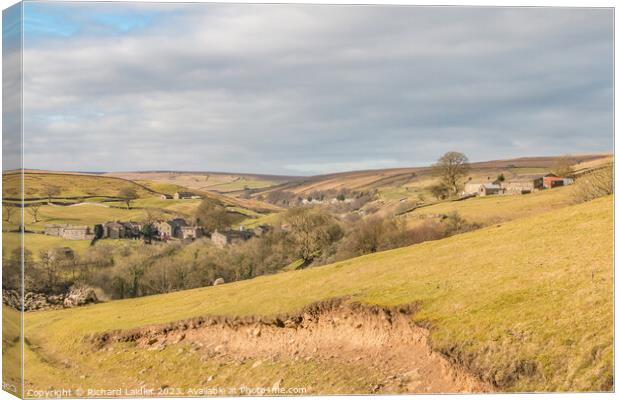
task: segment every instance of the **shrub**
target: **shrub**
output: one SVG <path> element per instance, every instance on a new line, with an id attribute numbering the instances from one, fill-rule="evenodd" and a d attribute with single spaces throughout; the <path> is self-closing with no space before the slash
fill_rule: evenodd
<path id="1" fill-rule="evenodd" d="M 462 218 L 458 212 L 454 211 L 445 216 L 443 221 L 445 228 L 445 236 L 449 236 L 462 233 L 477 229 L 481 227 L 481 225 L 477 223 L 471 223 Z"/>

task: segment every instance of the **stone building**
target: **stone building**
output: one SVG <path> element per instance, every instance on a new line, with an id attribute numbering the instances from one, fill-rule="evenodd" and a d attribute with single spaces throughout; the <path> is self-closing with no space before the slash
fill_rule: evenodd
<path id="1" fill-rule="evenodd" d="M 58 224 L 49 224 L 45 226 L 44 233 L 47 235 L 62 237 L 62 238 L 70 240 L 91 240 L 94 238 L 94 234 L 93 230 L 90 226 L 80 225 Z"/>
<path id="2" fill-rule="evenodd" d="M 62 233 L 66 224 L 49 224 L 45 225 L 44 233 L 47 235 L 54 236 L 58 236 L 58 237 L 62 236 Z"/>
<path id="3" fill-rule="evenodd" d="M 133 239 L 141 237 L 140 236 L 141 230 L 143 225 L 135 222 L 130 221 L 128 222 L 121 222 L 124 228 L 125 238 Z"/>
<path id="4" fill-rule="evenodd" d="M 253 231 L 244 230 L 242 227 L 238 230 L 225 230 L 221 232 L 217 230 L 211 234 L 211 241 L 218 247 L 222 248 L 227 245 L 231 245 L 245 241 L 246 241 L 256 235 Z"/>
<path id="5" fill-rule="evenodd" d="M 159 221 L 154 224 L 158 232 L 160 240 L 165 240 L 173 238 L 182 238 L 181 228 L 188 226 L 187 222 L 184 219 L 178 218 L 172 220 L 166 221 Z"/>
<path id="6" fill-rule="evenodd" d="M 66 239 L 73 240 L 90 240 L 94 239 L 94 234 L 93 230 L 90 226 L 82 225 L 84 226 L 72 225 L 67 225 L 63 230 L 62 237 Z"/>
<path id="7" fill-rule="evenodd" d="M 530 175 L 518 176 L 508 180 L 502 183 L 502 186 L 507 194 L 526 194 L 543 188 L 543 174 L 538 174 L 534 175 Z"/>
<path id="8" fill-rule="evenodd" d="M 112 239 L 120 239 L 125 237 L 125 227 L 120 222 L 116 221 L 107 222 L 103 225 L 104 229 L 104 237 Z"/>
<path id="9" fill-rule="evenodd" d="M 478 190 L 478 195 L 481 196 L 485 196 L 499 194 L 503 193 L 503 191 L 500 185 L 496 184 L 488 183 L 487 183 L 480 185 L 480 186 Z"/>
<path id="10" fill-rule="evenodd" d="M 203 229 L 197 226 L 184 226 L 180 228 L 181 239 L 195 239 L 199 238 L 203 236 Z"/>

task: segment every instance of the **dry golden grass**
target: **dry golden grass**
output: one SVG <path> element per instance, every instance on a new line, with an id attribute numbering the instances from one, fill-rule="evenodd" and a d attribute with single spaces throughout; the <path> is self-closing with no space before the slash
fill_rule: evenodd
<path id="1" fill-rule="evenodd" d="M 291 384 L 318 385 L 326 393 L 360 389 L 353 383 L 364 379 L 363 371 L 348 377 L 349 386 L 332 366 L 274 364 L 267 370 L 253 370 L 242 365 L 220 368 L 195 356 L 180 356 L 175 345 L 160 353 L 120 346 L 112 352 L 95 353 L 83 339 L 87 334 L 177 320 L 207 314 L 250 315 L 296 311 L 308 303 L 337 296 L 349 295 L 360 301 L 387 305 L 420 302 L 422 307 L 414 319 L 430 327 L 433 346 L 486 379 L 497 384 L 500 391 L 595 391 L 613 389 L 613 197 L 607 197 L 445 239 L 357 258 L 327 266 L 283 273 L 225 285 L 57 311 L 34 312 L 26 314 L 26 336 L 31 344 L 26 351 L 27 388 L 45 388 L 60 380 L 68 387 L 86 386 L 109 387 L 134 385 L 138 382 L 173 384 L 180 387 L 221 384 L 200 381 L 200 376 L 215 373 L 228 383 L 260 378 L 262 374 L 284 374 Z M 339 382 L 322 381 L 317 368 L 330 372 Z"/>
<path id="2" fill-rule="evenodd" d="M 154 196 L 149 190 L 133 182 L 123 179 L 96 175 L 44 172 L 28 172 L 24 174 L 25 198 L 38 197 L 46 198 L 45 189 L 46 186 L 56 186 L 60 189 L 60 193 L 53 198 L 84 196 L 118 196 L 121 189 L 128 187 L 135 189 L 139 196 Z M 6 197 L 19 197 L 21 174 L 17 173 L 3 173 L 3 195 Z"/>
<path id="3" fill-rule="evenodd" d="M 556 210 L 573 203 L 572 198 L 573 187 L 568 186 L 522 195 L 499 195 L 476 197 L 461 201 L 447 201 L 415 210 L 405 215 L 409 223 L 414 226 L 426 217 L 456 212 L 468 221 L 488 225 Z"/>

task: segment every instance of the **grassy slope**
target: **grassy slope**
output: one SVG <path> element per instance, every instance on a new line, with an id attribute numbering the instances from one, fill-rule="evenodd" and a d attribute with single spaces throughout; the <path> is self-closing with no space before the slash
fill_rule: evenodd
<path id="1" fill-rule="evenodd" d="M 499 195 L 479 197 L 456 202 L 451 201 L 420 208 L 406 214 L 408 219 L 413 222 L 417 221 L 420 217 L 430 214 L 445 214 L 455 211 L 468 221 L 489 224 L 496 223 L 538 214 L 564 207 L 571 204 L 571 192 L 574 187 L 562 187 L 556 189 L 541 191 L 525 195 Z"/>
<path id="2" fill-rule="evenodd" d="M 278 181 L 259 176 L 236 174 L 199 172 L 195 173 L 186 172 L 184 173 L 162 172 L 132 172 L 122 173 L 105 174 L 108 176 L 115 176 L 133 180 L 146 180 L 155 182 L 163 188 L 165 185 L 180 186 L 194 190 L 205 190 L 228 191 L 241 190 L 245 187 L 252 188 L 261 188 L 271 186 L 279 182 Z"/>
<path id="3" fill-rule="evenodd" d="M 254 179 L 241 176 L 229 182 L 225 182 L 220 184 L 213 184 L 206 187 L 205 189 L 218 191 L 223 192 L 237 191 L 247 189 L 265 188 L 272 186 L 277 183 L 269 180 L 261 179 Z"/>
<path id="4" fill-rule="evenodd" d="M 195 385 L 201 382 L 197 376 L 216 366 L 191 357 L 181 359 L 172 347 L 161 353 L 128 351 L 83 356 L 88 350 L 81 341 L 85 334 L 175 320 L 206 314 L 270 314 L 297 310 L 309 302 L 348 294 L 361 301 L 384 304 L 398 304 L 421 301 L 422 307 L 415 319 L 432 324 L 432 344 L 438 349 L 461 357 L 473 370 L 486 371 L 487 376 L 504 384 L 503 390 L 596 390 L 608 387 L 613 369 L 613 211 L 613 198 L 607 198 L 441 240 L 362 257 L 333 265 L 283 273 L 225 285 L 137 299 L 118 301 L 76 309 L 29 313 L 26 317 L 26 336 L 38 349 L 35 354 L 30 347 L 26 353 L 26 379 L 36 385 L 50 384 L 55 379 L 63 379 L 66 385 L 94 382 L 112 387 L 122 382 L 157 381 L 156 372 L 138 376 L 137 372 L 143 365 L 153 365 L 161 359 L 165 363 L 160 372 L 179 385 Z M 285 366 L 286 372 L 296 374 L 291 383 L 321 378 L 310 364 Z M 516 371 L 528 362 L 536 364 L 535 374 L 519 377 Z M 250 374 L 244 366 L 236 371 L 221 372 L 232 378 Z M 74 366 L 67 369 L 55 363 L 62 359 Z M 255 375 L 270 372 L 257 367 Z M 87 374 L 88 378 L 80 380 L 79 374 Z"/>
<path id="5" fill-rule="evenodd" d="M 44 189 L 46 185 L 54 185 L 60 187 L 62 197 L 91 196 L 97 195 L 102 196 L 117 196 L 120 190 L 125 187 L 131 187 L 135 189 L 140 196 L 154 196 L 147 189 L 133 182 L 122 179 L 97 175 L 39 172 L 26 172 L 24 176 L 25 197 L 45 197 Z M 3 186 L 11 189 L 3 191 L 5 196 L 17 196 L 19 192 L 19 183 L 20 175 L 15 173 L 5 173 L 3 176 Z"/>
<path id="6" fill-rule="evenodd" d="M 21 393 L 21 378 L 20 374 L 22 357 L 21 356 L 21 348 L 20 344 L 21 336 L 21 317 L 20 313 L 13 309 L 6 307 L 3 303 L 2 310 L 2 336 L 3 340 L 2 349 L 2 363 L 3 367 L 2 376 L 3 382 L 7 384 L 5 390 L 15 394 Z"/>
<path id="7" fill-rule="evenodd" d="M 299 194 L 308 194 L 315 190 L 325 190 L 345 188 L 355 190 L 382 189 L 388 192 L 390 188 L 397 188 L 404 185 L 413 188 L 421 189 L 428 184 L 432 174 L 431 167 L 416 167 L 414 168 L 401 168 L 346 172 L 309 177 L 284 185 L 283 189 Z M 525 174 L 545 172 L 552 168 L 561 157 L 526 157 L 521 158 L 502 160 L 495 160 L 471 163 L 472 168 L 468 176 L 476 180 L 494 179 L 500 173 L 504 173 L 507 179 L 517 174 Z M 609 158 L 609 154 L 586 154 L 573 157 L 573 161 L 594 162 L 599 159 Z M 416 174 L 415 178 L 411 177 L 412 172 Z"/>

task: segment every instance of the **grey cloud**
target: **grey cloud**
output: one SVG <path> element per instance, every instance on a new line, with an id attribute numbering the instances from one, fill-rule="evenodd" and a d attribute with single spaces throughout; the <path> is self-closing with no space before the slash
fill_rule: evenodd
<path id="1" fill-rule="evenodd" d="M 459 149 L 478 160 L 517 156 L 612 150 L 612 11 L 603 9 L 465 8 L 297 6 L 287 5 L 192 5 L 182 8 L 141 31 L 118 36 L 81 35 L 26 42 L 24 61 L 26 160 L 28 167 L 81 170 L 117 170 L 156 169 L 225 170 L 287 174 L 324 172 L 328 169 L 368 168 L 428 164 L 446 150 Z"/>

